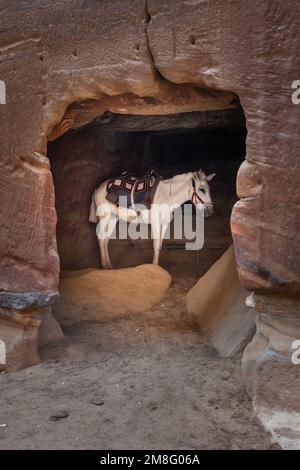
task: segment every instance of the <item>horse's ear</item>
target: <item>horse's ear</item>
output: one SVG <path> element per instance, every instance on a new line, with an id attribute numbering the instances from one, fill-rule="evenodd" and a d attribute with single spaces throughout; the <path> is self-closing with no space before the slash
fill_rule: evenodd
<path id="1" fill-rule="evenodd" d="M 197 181 L 198 179 L 198 174 L 195 170 L 193 173 L 193 179 Z"/>
<path id="2" fill-rule="evenodd" d="M 198 172 L 198 177 L 202 180 L 206 178 L 205 174 L 202 170 L 201 168 Z"/>
<path id="3" fill-rule="evenodd" d="M 213 179 L 216 175 L 216 173 L 213 173 L 209 175 L 206 177 L 207 182 L 208 181 L 209 181 Z"/>

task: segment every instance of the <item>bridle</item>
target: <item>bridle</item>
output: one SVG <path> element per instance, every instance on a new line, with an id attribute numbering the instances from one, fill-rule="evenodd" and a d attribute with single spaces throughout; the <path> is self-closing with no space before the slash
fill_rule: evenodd
<path id="1" fill-rule="evenodd" d="M 191 202 L 196 206 L 200 201 L 202 204 L 206 204 L 201 198 L 196 191 L 196 184 L 194 179 L 192 179 L 192 185 L 193 191 L 191 199 Z"/>

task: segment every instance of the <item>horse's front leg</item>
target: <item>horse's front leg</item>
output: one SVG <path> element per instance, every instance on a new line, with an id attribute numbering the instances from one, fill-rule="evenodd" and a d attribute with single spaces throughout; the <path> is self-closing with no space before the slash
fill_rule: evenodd
<path id="1" fill-rule="evenodd" d="M 153 264 L 159 264 L 159 258 L 160 252 L 162 248 L 163 241 L 172 218 L 172 213 L 164 211 L 163 212 L 159 212 L 157 217 L 158 218 L 154 217 L 154 223 L 153 225 L 156 236 L 153 241 L 154 243 L 154 253 Z"/>
<path id="2" fill-rule="evenodd" d="M 161 245 L 161 225 L 159 213 L 153 213 L 152 211 L 151 218 L 151 231 L 153 242 L 153 244 L 154 254 L 152 263 L 158 265 L 159 263 L 159 257 Z"/>
<path id="3" fill-rule="evenodd" d="M 162 248 L 163 240 L 164 240 L 167 230 L 169 226 L 170 220 L 169 218 L 162 220 L 161 228 L 160 245 L 160 251 Z"/>
<path id="4" fill-rule="evenodd" d="M 153 244 L 154 254 L 152 264 L 158 265 L 159 263 L 160 246 L 160 242 L 159 238 L 157 239 L 153 239 Z"/>

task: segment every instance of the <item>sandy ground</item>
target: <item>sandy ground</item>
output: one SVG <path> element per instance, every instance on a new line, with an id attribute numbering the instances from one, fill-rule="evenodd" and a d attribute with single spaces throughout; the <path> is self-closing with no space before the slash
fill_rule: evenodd
<path id="1" fill-rule="evenodd" d="M 43 363 L 18 373 L 0 375 L 0 426 L 0 445 L 1 449 L 241 449 L 261 449 L 276 448 L 269 435 L 252 414 L 250 401 L 243 388 L 240 367 L 240 356 L 233 359 L 221 359 L 198 332 L 192 319 L 187 317 L 185 311 L 185 297 L 187 290 L 196 279 L 178 279 L 174 282 L 167 295 L 160 304 L 145 312 L 100 323 L 84 322 L 65 325 L 66 338 L 58 344 L 46 347 L 41 352 Z"/>

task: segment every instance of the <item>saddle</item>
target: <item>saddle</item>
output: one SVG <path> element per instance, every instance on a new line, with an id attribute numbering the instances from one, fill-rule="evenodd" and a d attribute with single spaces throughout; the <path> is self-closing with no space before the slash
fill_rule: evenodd
<path id="1" fill-rule="evenodd" d="M 109 202 L 119 206 L 119 199 L 122 195 L 122 205 L 129 207 L 136 204 L 142 204 L 150 210 L 157 187 L 162 178 L 154 170 L 150 170 L 147 174 L 140 178 L 125 170 L 120 176 L 109 179 L 106 188 L 107 193 L 106 198 Z"/>

